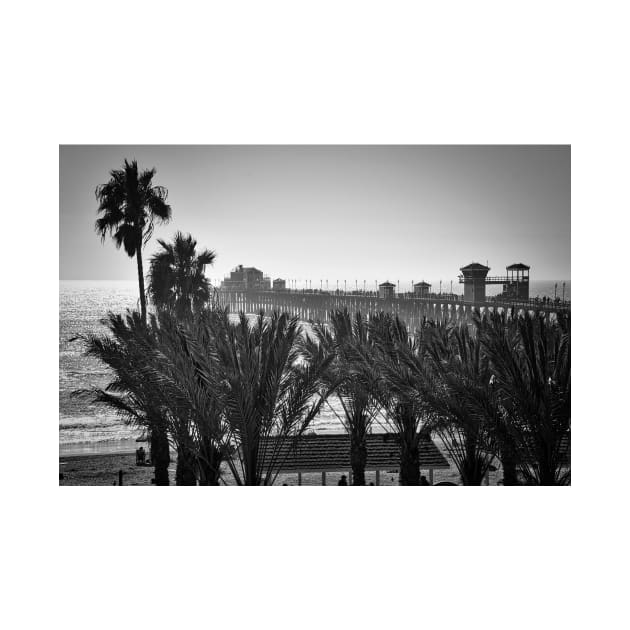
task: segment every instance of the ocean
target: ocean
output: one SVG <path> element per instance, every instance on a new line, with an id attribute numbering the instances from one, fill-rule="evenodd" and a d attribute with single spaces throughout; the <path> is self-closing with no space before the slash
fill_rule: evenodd
<path id="1" fill-rule="evenodd" d="M 105 387 L 110 379 L 110 371 L 96 359 L 84 356 L 82 342 L 70 340 L 78 334 L 107 332 L 100 320 L 108 311 L 123 312 L 129 308 L 139 308 L 137 281 L 60 281 L 59 324 L 59 435 L 60 453 L 69 454 L 83 452 L 122 452 L 134 447 L 133 443 L 140 433 L 126 424 L 111 411 L 84 398 L 73 396 L 74 391 L 95 387 Z M 340 431 L 341 427 L 338 418 L 342 413 L 339 403 L 334 398 L 323 409 L 311 426 L 319 432 Z M 554 281 L 530 282 L 530 296 L 554 297 Z M 570 299 L 570 281 L 566 281 L 565 298 Z M 558 281 L 557 292 L 562 297 L 562 281 Z"/>

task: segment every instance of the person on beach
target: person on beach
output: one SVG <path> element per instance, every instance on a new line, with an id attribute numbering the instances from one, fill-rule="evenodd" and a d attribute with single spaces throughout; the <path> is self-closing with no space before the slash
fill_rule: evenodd
<path id="1" fill-rule="evenodd" d="M 422 475 L 421 474 L 420 481 L 420 485 L 423 486 L 429 486 L 431 485 L 426 478 L 426 476 Z"/>
<path id="2" fill-rule="evenodd" d="M 340 486 L 347 486 L 348 484 L 346 475 L 342 475 L 337 485 Z"/>
<path id="3" fill-rule="evenodd" d="M 144 448 L 141 446 L 140 448 L 136 450 L 136 464 L 139 465 L 144 465 L 145 463 L 146 454 Z"/>

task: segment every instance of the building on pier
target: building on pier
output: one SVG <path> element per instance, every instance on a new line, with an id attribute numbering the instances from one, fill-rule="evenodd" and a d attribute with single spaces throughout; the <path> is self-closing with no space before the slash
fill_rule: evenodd
<path id="1" fill-rule="evenodd" d="M 226 290 L 265 290 L 265 279 L 262 271 L 254 267 L 244 267 L 240 265 L 231 271 L 229 278 L 225 278 L 221 284 L 221 289 Z"/>
<path id="2" fill-rule="evenodd" d="M 387 281 L 380 284 L 379 287 L 379 299 L 393 299 L 395 296 L 395 285 Z"/>
<path id="3" fill-rule="evenodd" d="M 286 280 L 279 278 L 277 278 L 273 280 L 273 291 L 286 291 Z"/>
<path id="4" fill-rule="evenodd" d="M 428 297 L 431 291 L 431 284 L 423 281 L 414 284 L 413 289 L 414 297 L 419 297 L 421 298 Z"/>
<path id="5" fill-rule="evenodd" d="M 529 274 L 530 266 L 520 263 L 516 263 L 506 267 L 506 281 L 503 285 L 503 292 L 501 297 L 509 299 L 524 300 L 529 300 Z"/>
<path id="6" fill-rule="evenodd" d="M 459 277 L 459 282 L 464 284 L 464 301 L 473 303 L 486 301 L 486 278 L 490 268 L 481 264 L 482 263 L 473 262 L 459 269 L 463 273 Z"/>
<path id="7" fill-rule="evenodd" d="M 484 302 L 486 298 L 486 285 L 502 285 L 503 291 L 497 298 L 508 300 L 528 301 L 529 297 L 529 266 L 522 263 L 515 263 L 506 267 L 506 275 L 488 277 L 489 267 L 474 262 L 460 269 L 462 273 L 459 278 L 459 282 L 464 284 L 464 302 Z"/>

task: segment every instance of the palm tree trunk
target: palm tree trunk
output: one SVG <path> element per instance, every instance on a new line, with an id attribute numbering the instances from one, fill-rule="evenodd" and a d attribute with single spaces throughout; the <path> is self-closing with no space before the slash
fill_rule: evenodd
<path id="1" fill-rule="evenodd" d="M 519 485 L 518 475 L 517 470 L 516 459 L 510 449 L 503 449 L 500 455 L 501 464 L 503 469 L 503 486 L 514 486 Z"/>
<path id="2" fill-rule="evenodd" d="M 404 486 L 416 486 L 420 484 L 420 474 L 419 451 L 417 440 L 415 440 L 411 443 L 407 443 L 404 439 L 401 439 L 400 452 L 400 484 Z"/>
<path id="3" fill-rule="evenodd" d="M 351 447 L 350 460 L 352 471 L 352 485 L 359 486 L 365 486 L 365 469 L 367 461 L 367 451 L 364 432 L 351 434 Z"/>
<path id="4" fill-rule="evenodd" d="M 258 477 L 257 471 L 258 457 L 257 447 L 252 449 L 251 449 L 250 453 L 246 453 L 246 460 L 245 481 L 245 485 L 250 486 L 255 486 L 259 485 L 261 480 Z"/>
<path id="5" fill-rule="evenodd" d="M 146 304 L 146 298 L 144 281 L 143 266 L 142 255 L 141 251 L 142 243 L 141 237 L 136 252 L 137 263 L 138 273 L 139 288 L 141 312 L 142 321 L 146 324 L 147 319 Z"/>
<path id="6" fill-rule="evenodd" d="M 203 453 L 204 457 L 199 458 L 200 481 L 200 485 L 210 485 L 214 486 L 219 485 L 219 481 L 221 474 L 220 470 L 222 459 L 222 454 L 212 443 L 209 439 L 203 439 Z"/>
<path id="7" fill-rule="evenodd" d="M 460 473 L 462 484 L 466 486 L 480 486 L 483 480 L 485 472 L 481 470 L 480 462 L 477 451 L 476 437 L 466 437 L 464 446 L 465 452 L 465 459 L 463 467 Z"/>
<path id="8" fill-rule="evenodd" d="M 181 486 L 197 486 L 197 481 L 195 470 L 194 463 L 188 454 L 183 449 L 178 448 L 177 464 L 176 469 L 176 485 Z"/>
<path id="9" fill-rule="evenodd" d="M 553 486 L 557 485 L 556 478 L 556 467 L 552 457 L 550 457 L 548 450 L 544 449 L 542 455 L 539 460 L 538 465 L 540 485 L 545 486 Z"/>
<path id="10" fill-rule="evenodd" d="M 170 463 L 170 450 L 167 432 L 160 427 L 156 427 L 151 432 L 151 456 L 154 466 L 155 484 L 159 486 L 169 486 L 169 474 L 168 470 Z"/>

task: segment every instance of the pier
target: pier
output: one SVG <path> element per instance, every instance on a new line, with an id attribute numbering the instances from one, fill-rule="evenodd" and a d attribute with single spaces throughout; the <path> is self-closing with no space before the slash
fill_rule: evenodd
<path id="1" fill-rule="evenodd" d="M 465 301 L 463 297 L 449 294 L 443 297 L 438 294 L 420 297 L 412 293 L 397 294 L 392 297 L 382 298 L 375 292 L 349 292 L 337 291 L 329 292 L 305 289 L 301 290 L 267 291 L 261 290 L 218 290 L 219 303 L 233 312 L 257 313 L 261 311 L 268 315 L 273 311 L 283 311 L 299 317 L 302 321 L 329 321 L 330 310 L 345 309 L 352 313 L 359 311 L 364 314 L 383 311 L 396 314 L 412 329 L 420 325 L 424 317 L 443 322 L 469 320 L 473 312 L 482 313 L 487 310 L 507 311 L 513 314 L 522 311 L 530 311 L 547 314 L 570 313 L 570 303 L 536 300 L 508 300 L 488 297 L 482 301 Z"/>

